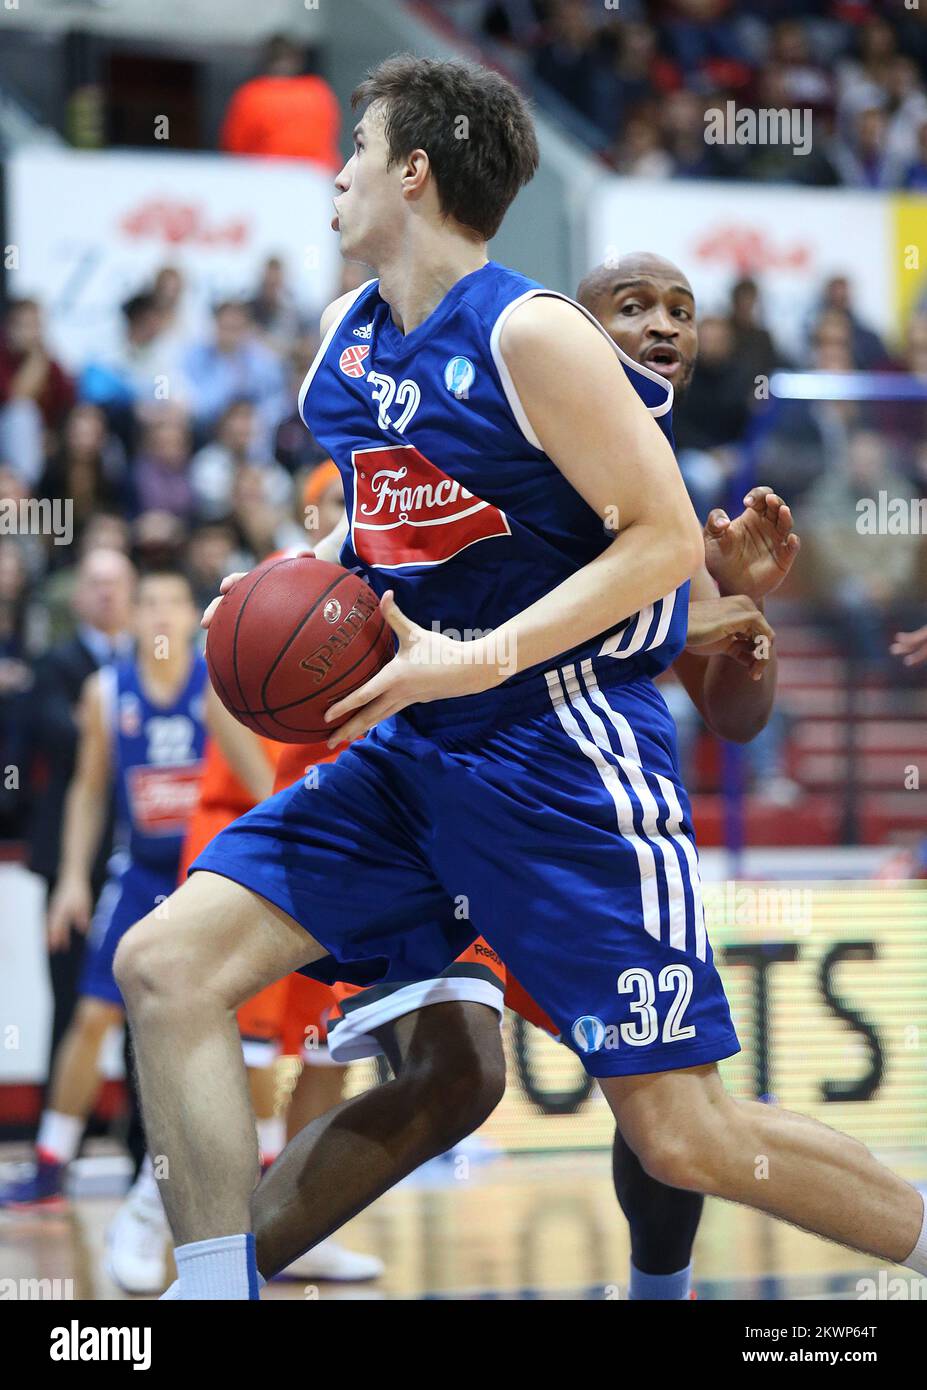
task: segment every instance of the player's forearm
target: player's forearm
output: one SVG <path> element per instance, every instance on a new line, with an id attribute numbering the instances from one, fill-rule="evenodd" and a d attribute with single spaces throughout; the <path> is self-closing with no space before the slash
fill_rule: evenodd
<path id="1" fill-rule="evenodd" d="M 757 736 L 767 724 L 773 707 L 777 685 L 777 654 L 772 650 L 762 666 L 762 677 L 758 680 L 754 679 L 747 668 L 725 655 L 702 657 L 692 652 L 682 652 L 673 665 L 697 706 L 709 730 L 717 736 L 736 743 L 747 743 Z"/>
<path id="2" fill-rule="evenodd" d="M 77 778 L 72 781 L 66 799 L 62 838 L 62 847 L 59 877 L 86 881 L 90 879 L 94 861 L 102 839 L 106 810 L 107 789 L 95 789 L 87 781 Z"/>
<path id="3" fill-rule="evenodd" d="M 671 593 L 691 577 L 704 558 L 701 532 L 684 524 L 676 530 L 664 521 L 635 523 L 619 534 L 605 551 L 543 597 L 479 640 L 483 650 L 477 657 L 487 665 L 486 687 L 498 684 L 517 672 L 554 660 L 568 650 L 605 632 L 627 617 Z"/>

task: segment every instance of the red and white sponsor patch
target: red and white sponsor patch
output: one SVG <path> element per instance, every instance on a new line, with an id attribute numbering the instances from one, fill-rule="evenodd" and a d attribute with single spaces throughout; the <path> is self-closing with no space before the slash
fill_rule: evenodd
<path id="1" fill-rule="evenodd" d="M 351 541 L 358 557 L 370 565 L 388 569 L 411 565 L 442 564 L 469 546 L 487 538 L 512 534 L 505 514 L 446 475 L 412 445 L 356 450 L 352 456 L 355 483 Z"/>
<path id="2" fill-rule="evenodd" d="M 347 347 L 343 350 L 339 358 L 339 367 L 344 374 L 352 378 L 359 378 L 365 375 L 366 370 L 363 364 L 365 358 L 369 355 L 370 347 L 366 344 L 355 344 Z"/>
<path id="3" fill-rule="evenodd" d="M 198 762 L 188 765 L 160 767 L 136 765 L 128 769 L 128 795 L 133 820 L 141 833 L 153 835 L 174 835 L 183 833 L 197 804 L 203 765 Z"/>

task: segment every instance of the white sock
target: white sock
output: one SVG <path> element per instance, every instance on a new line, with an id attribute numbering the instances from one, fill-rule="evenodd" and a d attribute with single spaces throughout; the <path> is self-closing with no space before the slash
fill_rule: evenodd
<path id="1" fill-rule="evenodd" d="M 85 1125 L 85 1121 L 82 1117 L 69 1115 L 51 1110 L 47 1110 L 42 1113 L 36 1140 L 36 1149 L 43 1159 L 55 1161 L 62 1164 L 68 1164 L 76 1157 Z"/>
<path id="2" fill-rule="evenodd" d="M 277 1157 L 284 1147 L 286 1142 L 286 1129 L 284 1116 L 280 1115 L 257 1120 L 256 1125 L 261 1158 L 263 1162 L 271 1162 Z"/>
<path id="3" fill-rule="evenodd" d="M 180 1286 L 180 1280 L 178 1279 L 171 1284 L 160 1297 L 158 1301 L 172 1301 L 181 1299 Z M 262 1275 L 258 1272 L 258 1284 L 261 1288 L 265 1286 L 266 1281 Z"/>
<path id="4" fill-rule="evenodd" d="M 924 1216 L 919 1237 L 911 1253 L 903 1263 L 908 1267 L 922 1276 L 927 1277 L 927 1198 L 921 1196 L 924 1204 Z"/>
<path id="5" fill-rule="evenodd" d="M 258 1298 L 258 1281 L 253 1233 L 245 1233 L 190 1243 L 175 1248 L 174 1253 L 180 1285 L 180 1297 L 184 1300 L 253 1300 Z"/>

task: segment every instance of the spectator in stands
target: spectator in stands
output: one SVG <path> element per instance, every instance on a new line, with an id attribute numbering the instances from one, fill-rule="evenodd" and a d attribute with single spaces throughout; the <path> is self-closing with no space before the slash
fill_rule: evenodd
<path id="1" fill-rule="evenodd" d="M 771 51 L 766 63 L 778 67 L 784 96 L 788 107 L 810 108 L 815 115 L 825 111 L 832 113 L 836 98 L 836 84 L 830 71 L 813 56 L 810 46 L 808 29 L 802 21 L 792 18 L 783 20 L 774 26 L 771 38 Z"/>
<path id="2" fill-rule="evenodd" d="M 888 181 L 891 187 L 900 187 L 906 171 L 918 155 L 918 131 L 927 118 L 927 98 L 922 77 L 916 63 L 908 55 L 898 54 L 889 64 L 886 81 L 888 127 L 886 137 L 886 156 L 889 174 Z"/>
<path id="3" fill-rule="evenodd" d="M 726 147 L 708 144 L 705 139 L 705 106 L 717 106 L 720 98 L 703 99 L 687 89 L 668 93 L 661 106 L 661 121 L 664 143 L 672 161 L 673 176 L 679 178 L 726 178 L 732 170 L 734 152 Z"/>
<path id="4" fill-rule="evenodd" d="M 186 278 L 177 266 L 167 265 L 160 268 L 156 274 L 152 285 L 151 296 L 160 318 L 160 330 L 164 344 L 170 346 L 174 354 L 189 341 L 201 336 L 201 315 L 192 305 Z"/>
<path id="5" fill-rule="evenodd" d="M 292 292 L 287 285 L 283 261 L 277 256 L 271 256 L 265 263 L 255 297 L 250 301 L 248 307 L 254 322 L 261 331 L 268 346 L 281 355 L 285 353 L 289 345 L 305 328 L 305 318 L 300 312 Z"/>
<path id="6" fill-rule="evenodd" d="M 121 339 L 108 351 L 88 362 L 80 376 L 79 389 L 81 399 L 100 406 L 112 426 L 129 451 L 134 447 L 136 430 L 140 417 L 161 405 L 166 398 L 181 404 L 187 392 L 177 354 L 176 340 L 166 333 L 163 313 L 152 293 L 135 294 L 122 305 L 123 331 Z"/>
<path id="7" fill-rule="evenodd" d="M 196 502 L 190 475 L 191 448 L 190 433 L 186 419 L 180 411 L 166 408 L 159 416 L 144 427 L 140 451 L 133 464 L 132 473 L 136 514 L 165 511 L 183 521 L 189 520 L 194 514 Z"/>
<path id="8" fill-rule="evenodd" d="M 188 529 L 183 519 L 168 511 L 160 509 L 143 512 L 134 520 L 131 533 L 131 553 L 140 571 L 183 567 L 188 537 Z"/>
<path id="9" fill-rule="evenodd" d="M 327 452 L 315 439 L 302 420 L 297 407 L 300 389 L 308 369 L 318 350 L 319 342 L 317 336 L 308 335 L 295 342 L 289 356 L 288 365 L 290 374 L 289 393 L 292 409 L 277 429 L 274 447 L 274 455 L 278 463 L 292 475 L 311 469 L 328 457 Z"/>
<path id="10" fill-rule="evenodd" d="M 0 842 L 21 841 L 25 832 L 25 818 L 32 789 L 30 777 L 31 719 L 33 674 L 30 661 L 29 620 L 29 578 L 22 547 L 16 538 L 4 536 L 0 538 L 0 766 L 4 773 L 0 780 Z"/>
<path id="11" fill-rule="evenodd" d="M 752 383 L 735 354 L 733 330 L 729 318 L 707 315 L 699 319 L 699 357 L 692 383 L 674 415 L 674 424 L 680 467 L 696 511 L 703 522 L 713 507 L 728 505 L 727 485 L 736 465 L 736 455 L 732 448 L 742 437 L 749 420 Z"/>
<path id="12" fill-rule="evenodd" d="M 829 278 L 825 283 L 821 298 L 821 314 L 843 315 L 850 330 L 850 352 L 853 366 L 860 370 L 878 370 L 890 365 L 889 355 L 879 336 L 862 322 L 855 308 L 850 281 L 846 275 L 840 274 Z"/>
<path id="13" fill-rule="evenodd" d="M 53 356 L 45 340 L 41 310 L 37 300 L 20 298 L 9 303 L 0 341 L 0 405 L 14 398 L 27 397 L 35 402 L 46 428 L 53 430 L 60 428 L 75 399 L 74 385 L 67 373 Z"/>
<path id="14" fill-rule="evenodd" d="M 647 102 L 661 85 L 668 86 L 673 79 L 660 65 L 657 31 L 649 24 L 623 19 L 602 30 L 595 54 L 594 89 L 589 110 L 590 117 L 609 140 L 615 138 L 627 113 Z"/>
<path id="15" fill-rule="evenodd" d="M 288 522 L 289 508 L 282 506 L 271 494 L 266 470 L 247 463 L 238 469 L 235 474 L 230 517 L 235 526 L 240 548 L 249 561 L 243 568 L 249 568 L 266 558 L 272 551 L 286 547 L 292 538 Z"/>
<path id="16" fill-rule="evenodd" d="M 837 67 L 838 107 L 842 121 L 850 121 L 861 111 L 884 105 L 890 79 L 889 75 L 892 62 L 897 52 L 897 39 L 894 28 L 884 16 L 874 16 L 858 30 L 855 55 L 841 61 Z"/>
<path id="17" fill-rule="evenodd" d="M 74 596 L 81 565 L 85 556 L 95 549 L 112 550 L 128 556 L 130 548 L 130 525 L 125 516 L 100 511 L 89 519 L 74 547 L 67 550 L 71 564 L 54 569 L 50 569 L 38 586 L 37 595 L 38 607 L 46 619 L 43 645 L 44 649 L 73 637 L 75 630 Z"/>
<path id="18" fill-rule="evenodd" d="M 111 510 L 125 505 L 127 501 L 126 453 L 118 440 L 109 433 L 104 413 L 95 405 L 83 403 L 75 406 L 65 424 L 60 445 L 49 457 L 37 490 L 38 496 L 53 499 L 68 499 L 72 506 L 74 542 L 79 542 L 84 527 L 101 510 Z M 49 564 L 54 567 L 71 561 L 64 547 L 49 546 Z"/>
<path id="19" fill-rule="evenodd" d="M 45 341 L 40 306 L 34 299 L 19 299 L 9 304 L 0 341 L 0 457 L 5 457 L 28 485 L 36 483 L 42 471 L 45 430 L 58 431 L 75 400 L 73 382 L 52 355 Z"/>
<path id="20" fill-rule="evenodd" d="M 904 189 L 916 193 L 927 193 L 927 118 L 918 125 L 916 134 L 917 138 L 915 155 L 904 171 L 901 180 L 901 185 Z"/>
<path id="21" fill-rule="evenodd" d="M 234 93 L 226 113 L 220 139 L 221 148 L 232 154 L 311 160 L 336 173 L 342 163 L 338 145 L 341 118 L 337 97 L 323 77 L 306 73 L 306 55 L 300 43 L 280 34 L 269 41 L 265 54 L 262 74 L 247 82 Z"/>
<path id="22" fill-rule="evenodd" d="M 189 538 L 187 554 L 187 569 L 197 606 L 204 610 L 218 592 L 218 586 L 224 576 L 241 568 L 235 549 L 235 530 L 227 520 L 204 522 L 195 527 Z"/>
<path id="23" fill-rule="evenodd" d="M 212 339 L 192 347 L 184 358 L 184 370 L 188 382 L 195 425 L 202 440 L 214 431 L 223 412 L 234 400 L 245 399 L 254 402 L 258 417 L 258 444 L 262 451 L 269 454 L 274 430 L 289 409 L 284 368 L 277 356 L 256 337 L 250 311 L 244 303 L 229 300 L 217 305 L 214 311 L 214 335 Z"/>
<path id="24" fill-rule="evenodd" d="M 510 43 L 529 48 L 541 41 L 540 16 L 539 12 L 542 7 L 538 0 L 488 0 L 481 21 L 481 31 L 489 37 L 504 43 Z M 630 0 L 630 5 L 634 4 L 637 0 Z"/>
<path id="25" fill-rule="evenodd" d="M 843 183 L 853 187 L 883 189 L 891 186 L 892 171 L 887 148 L 889 121 L 883 97 L 877 102 L 862 108 L 851 118 L 847 138 L 838 143 L 835 152 L 835 160 Z"/>
<path id="26" fill-rule="evenodd" d="M 734 0 L 658 0 L 657 10 L 670 43 L 681 66 L 687 71 L 695 71 L 713 61 L 722 60 L 747 67 L 747 56 L 739 39 L 734 21 Z"/>
<path id="27" fill-rule="evenodd" d="M 596 119 L 598 90 L 596 85 L 597 65 L 594 49 L 595 28 L 590 10 L 584 0 L 552 0 L 545 31 L 547 37 L 536 49 L 534 61 L 534 76 L 571 107 L 592 123 Z"/>
<path id="28" fill-rule="evenodd" d="M 74 769 L 78 735 L 76 717 L 80 693 L 85 679 L 104 664 L 120 656 L 130 648 L 129 623 L 135 572 L 125 554 L 118 550 L 91 547 L 77 565 L 71 608 L 76 627 L 73 635 L 53 645 L 37 663 L 33 704 L 33 741 L 39 766 L 29 829 L 29 867 L 44 880 L 50 896 L 57 879 L 65 795 Z M 51 1052 L 52 1057 L 73 1013 L 86 939 L 79 933 L 72 933 L 67 947 L 49 954 L 49 970 L 54 1000 Z M 113 816 L 110 805 L 106 830 L 93 868 L 91 884 L 94 901 L 101 890 L 112 845 Z"/>
<path id="29" fill-rule="evenodd" d="M 753 384 L 737 357 L 733 325 L 729 318 L 716 315 L 707 315 L 699 319 L 699 357 L 692 383 L 674 421 L 679 448 L 708 449 L 740 441 L 748 422 Z"/>
<path id="30" fill-rule="evenodd" d="M 278 463 L 261 453 L 257 437 L 257 415 L 252 402 L 239 400 L 231 403 L 220 418 L 216 438 L 197 452 L 192 461 L 190 473 L 197 516 L 212 520 L 227 516 L 231 504 L 237 471 L 248 465 L 256 465 L 265 471 L 270 495 L 277 504 L 285 506 L 292 490 L 290 476 Z"/>
<path id="31" fill-rule="evenodd" d="M 917 534 L 872 533 L 865 519 L 864 504 L 878 504 L 879 494 L 909 503 L 914 494 L 910 483 L 898 469 L 881 435 L 861 428 L 850 435 L 845 467 L 830 468 L 809 491 L 801 517 L 812 547 L 812 559 L 807 568 L 814 581 L 817 601 L 840 635 L 843 648 L 862 662 L 882 666 L 887 660 L 887 632 L 905 626 L 911 615 L 921 539 Z"/>
<path id="32" fill-rule="evenodd" d="M 656 112 L 648 106 L 635 112 L 626 120 L 620 139 L 608 157 L 617 171 L 628 175 L 645 178 L 667 178 L 672 175 L 674 167 L 672 157 L 664 145 Z"/>
<path id="33" fill-rule="evenodd" d="M 777 348 L 770 332 L 759 320 L 759 289 L 755 280 L 748 276 L 735 283 L 731 291 L 730 321 L 733 340 L 733 353 L 740 365 L 746 378 L 755 383 L 758 377 L 768 377 L 776 367 L 784 364 L 782 355 Z"/>

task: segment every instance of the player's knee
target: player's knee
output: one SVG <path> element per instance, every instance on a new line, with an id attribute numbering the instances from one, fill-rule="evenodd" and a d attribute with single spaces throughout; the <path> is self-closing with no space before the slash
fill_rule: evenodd
<path id="1" fill-rule="evenodd" d="M 705 1191 L 709 1185 L 710 1165 L 706 1148 L 699 1133 L 695 1132 L 680 1133 L 670 1122 L 653 1124 L 636 1142 L 634 1147 L 643 1168 L 651 1178 L 670 1187 L 691 1191 Z"/>
<path id="2" fill-rule="evenodd" d="M 184 982 L 189 978 L 180 967 L 181 963 L 172 947 L 171 934 L 164 929 L 164 924 L 155 921 L 149 916 L 136 923 L 121 941 L 116 951 L 113 966 L 114 975 L 123 997 L 130 1008 L 137 1009 L 156 1000 L 163 1002 L 185 993 Z"/>
<path id="3" fill-rule="evenodd" d="M 478 1047 L 457 1047 L 452 1057 L 445 1053 L 411 1062 L 404 1069 L 402 1083 L 414 1092 L 416 1110 L 428 1115 L 441 1149 L 448 1148 L 471 1133 L 486 1120 L 501 1100 L 505 1087 L 505 1062 L 501 1047 L 483 1053 Z"/>

